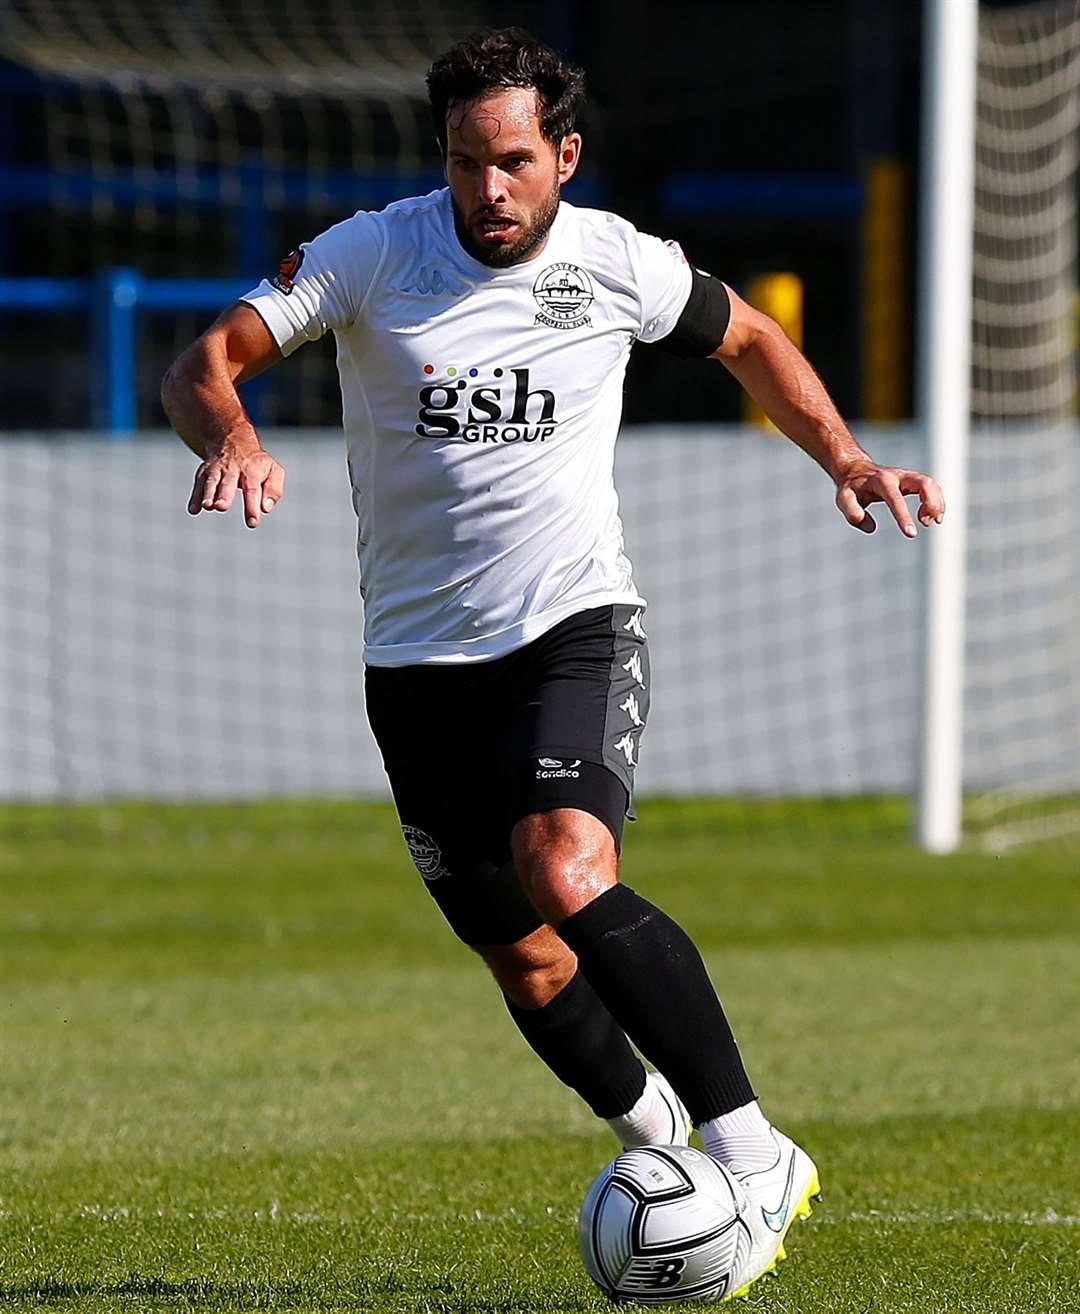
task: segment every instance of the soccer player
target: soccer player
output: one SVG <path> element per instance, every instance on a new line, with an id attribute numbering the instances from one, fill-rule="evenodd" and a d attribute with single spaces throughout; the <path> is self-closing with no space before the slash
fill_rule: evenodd
<path id="1" fill-rule="evenodd" d="M 575 118 L 584 94 L 583 74 L 519 28 L 470 37 L 436 60 L 427 81 L 448 187 L 344 220 L 288 256 L 275 277 L 249 292 L 176 360 L 163 381 L 162 403 L 181 438 L 200 458 L 188 511 L 228 511 L 239 491 L 250 528 L 282 499 L 285 472 L 262 447 L 234 386 L 331 330 L 335 332 L 360 558 L 367 705 L 411 856 L 452 929 L 486 962 L 521 1033 L 542 1060 L 611 1126 L 622 1145 L 686 1143 L 689 1122 L 750 1193 L 753 1246 L 740 1288 L 775 1266 L 788 1226 L 819 1188 L 814 1162 L 764 1116 L 699 953 L 683 928 L 618 879 L 618 858 L 650 696 L 645 608 L 624 553 L 612 468 L 624 374 L 635 341 L 722 362 L 775 422 L 834 479 L 837 505 L 851 525 L 872 533 L 871 503 L 883 502 L 908 538 L 918 532 L 904 495 L 916 494 L 921 524 L 941 522 L 945 505 L 935 481 L 917 472 L 879 467 L 851 436 L 814 371 L 776 325 L 667 244 L 614 214 L 574 207 L 559 199 L 581 156 Z M 657 1068 L 648 1073 L 629 1042 Z"/>

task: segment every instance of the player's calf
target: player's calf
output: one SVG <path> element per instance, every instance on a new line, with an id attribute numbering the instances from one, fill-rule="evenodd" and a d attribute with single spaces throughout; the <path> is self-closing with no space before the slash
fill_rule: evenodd
<path id="1" fill-rule="evenodd" d="M 638 1107 L 646 1088 L 646 1072 L 624 1034 L 582 973 L 578 970 L 560 992 L 539 1008 L 522 1007 L 506 995 L 507 1010 L 528 1044 L 562 1082 L 575 1090 L 599 1118 L 616 1119 Z"/>
<path id="2" fill-rule="evenodd" d="M 518 1007 L 525 1010 L 540 1009 L 551 1001 L 566 987 L 577 971 L 577 961 L 574 954 L 549 926 L 545 926 L 510 945 L 472 946 L 484 960 L 504 995 Z"/>

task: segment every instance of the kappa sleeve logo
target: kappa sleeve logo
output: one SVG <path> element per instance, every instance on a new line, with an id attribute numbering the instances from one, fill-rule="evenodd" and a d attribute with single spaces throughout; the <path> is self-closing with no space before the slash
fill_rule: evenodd
<path id="1" fill-rule="evenodd" d="M 305 252 L 299 248 L 290 252 L 280 263 L 277 274 L 271 279 L 272 286 L 286 295 L 291 293 L 295 285 L 294 280 L 303 262 Z"/>

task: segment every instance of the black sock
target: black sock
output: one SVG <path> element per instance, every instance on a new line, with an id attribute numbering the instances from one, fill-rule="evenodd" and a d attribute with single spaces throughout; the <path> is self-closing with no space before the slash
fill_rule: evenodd
<path id="1" fill-rule="evenodd" d="M 562 939 L 578 956 L 580 969 L 621 1027 L 643 1054 L 667 1076 L 689 1111 L 695 1125 L 751 1102 L 755 1097 L 730 1028 L 699 953 L 687 934 L 667 915 L 625 885 L 615 885 L 555 928 Z"/>
<path id="2" fill-rule="evenodd" d="M 642 1095 L 645 1083 L 645 1070 L 624 1034 L 580 970 L 556 996 L 540 1009 L 523 1009 L 505 996 L 508 1011 L 529 1045 L 562 1082 L 574 1089 L 600 1118 L 613 1118 L 628 1112 Z"/>

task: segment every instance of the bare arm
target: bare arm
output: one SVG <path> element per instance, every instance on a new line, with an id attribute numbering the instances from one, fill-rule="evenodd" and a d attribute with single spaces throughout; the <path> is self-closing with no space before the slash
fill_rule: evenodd
<path id="1" fill-rule="evenodd" d="M 813 368 L 773 320 L 755 310 L 728 288 L 731 305 L 731 318 L 723 342 L 713 355 L 729 370 L 781 431 L 819 463 L 837 485 L 836 504 L 850 524 L 870 534 L 877 526 L 865 507 L 874 502 L 885 502 L 905 536 L 915 537 L 917 530 L 904 498 L 907 493 L 919 496 L 918 520 L 925 526 L 942 521 L 945 503 L 937 482 L 919 472 L 880 466 L 855 441 Z"/>
<path id="2" fill-rule="evenodd" d="M 243 303 L 237 303 L 222 314 L 208 330 L 179 356 L 163 377 L 161 401 L 170 422 L 185 444 L 201 458 L 187 510 L 194 515 L 203 510 L 228 511 L 239 488 L 243 494 L 246 525 L 255 529 L 263 513 L 270 511 L 284 493 L 284 469 L 263 448 L 235 388 L 282 359 L 280 350 L 256 310 Z"/>

